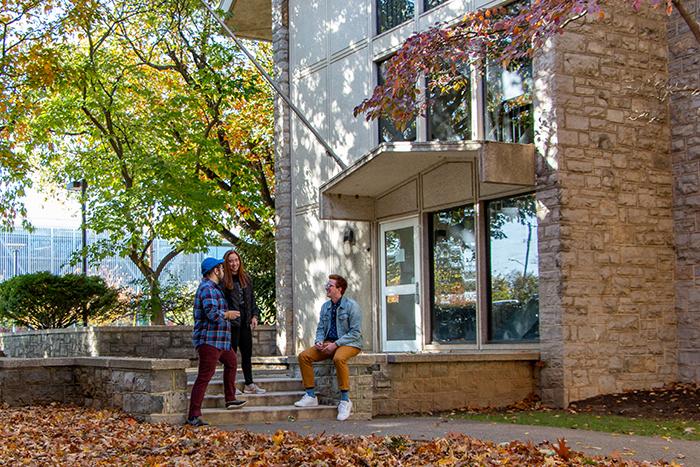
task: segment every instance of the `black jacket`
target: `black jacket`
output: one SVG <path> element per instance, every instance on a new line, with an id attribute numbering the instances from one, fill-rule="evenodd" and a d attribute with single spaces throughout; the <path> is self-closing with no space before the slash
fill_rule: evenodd
<path id="1" fill-rule="evenodd" d="M 240 283 L 234 279 L 234 289 L 228 289 L 222 284 L 222 289 L 228 305 L 229 310 L 237 310 L 241 312 L 241 316 L 235 319 L 231 320 L 231 326 L 240 327 L 242 318 L 245 319 L 245 323 L 249 326 L 251 325 L 253 316 L 259 317 L 259 310 L 255 301 L 254 292 L 254 288 L 252 282 L 242 290 L 245 305 L 244 309 L 241 309 L 240 302 Z"/>

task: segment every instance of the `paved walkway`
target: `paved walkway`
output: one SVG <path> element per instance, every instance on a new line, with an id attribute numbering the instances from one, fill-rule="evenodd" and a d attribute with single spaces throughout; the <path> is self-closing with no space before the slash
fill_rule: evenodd
<path id="1" fill-rule="evenodd" d="M 591 457 L 596 455 L 605 456 L 618 448 L 620 456 L 640 461 L 656 462 L 662 460 L 689 467 L 700 467 L 700 442 L 627 435 L 618 435 L 591 431 L 472 421 L 424 417 L 407 417 L 405 418 L 380 418 L 369 420 L 349 420 L 342 422 L 335 420 L 327 420 L 272 422 L 225 426 L 219 428 L 227 430 L 247 429 L 252 432 L 273 434 L 278 430 L 293 431 L 300 435 L 327 433 L 331 434 L 340 433 L 367 436 L 373 434 L 381 437 L 401 435 L 414 440 L 430 439 L 444 437 L 450 432 L 460 433 L 473 438 L 489 440 L 497 444 L 517 440 L 524 442 L 530 439 L 536 444 L 546 440 L 556 443 L 557 439 L 565 438 L 574 451 L 581 451 Z"/>

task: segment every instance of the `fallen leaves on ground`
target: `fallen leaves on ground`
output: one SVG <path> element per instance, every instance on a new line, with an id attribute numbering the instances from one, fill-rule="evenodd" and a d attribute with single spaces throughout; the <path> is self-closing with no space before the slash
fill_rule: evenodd
<path id="1" fill-rule="evenodd" d="M 164 424 L 156 425 L 139 422 L 131 416 L 119 411 L 89 409 L 73 406 L 54 404 L 44 407 L 0 408 L 0 466 L 54 466 L 59 465 L 82 466 L 227 466 L 231 465 L 290 466 L 314 465 L 323 466 L 518 466 L 526 467 L 551 466 L 659 466 L 668 464 L 598 457 L 590 458 L 565 446 L 563 439 L 555 445 L 514 442 L 499 445 L 453 433 L 444 438 L 416 441 L 398 436 L 384 438 L 373 435 L 368 437 L 336 434 L 302 436 L 290 431 L 278 431 L 274 436 L 252 433 L 245 430 L 223 431 L 213 427 L 193 428 Z"/>

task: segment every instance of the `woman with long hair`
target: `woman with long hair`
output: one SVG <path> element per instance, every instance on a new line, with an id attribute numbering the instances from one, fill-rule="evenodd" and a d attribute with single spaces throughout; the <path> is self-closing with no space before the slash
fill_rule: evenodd
<path id="1" fill-rule="evenodd" d="M 240 316 L 231 321 L 231 346 L 233 350 L 240 349 L 241 357 L 241 365 L 245 379 L 244 394 L 262 394 L 267 391 L 254 384 L 252 370 L 252 356 L 253 344 L 252 333 L 258 325 L 259 310 L 256 304 L 252 280 L 245 270 L 239 254 L 233 249 L 224 254 L 224 271 L 223 290 L 230 310 L 240 311 Z"/>

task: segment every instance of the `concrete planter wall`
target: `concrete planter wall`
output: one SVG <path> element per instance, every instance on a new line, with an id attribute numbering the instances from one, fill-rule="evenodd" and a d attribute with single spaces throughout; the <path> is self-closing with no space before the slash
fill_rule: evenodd
<path id="1" fill-rule="evenodd" d="M 131 357 L 169 359 L 188 359 L 191 365 L 196 366 L 197 355 L 192 342 L 192 326 L 92 326 L 91 327 L 28 331 L 0 334 L 0 347 L 7 357 L 20 358 L 71 357 Z M 276 344 L 276 327 L 267 325 L 258 327 L 253 334 L 254 345 L 253 356 L 278 356 Z"/>
<path id="2" fill-rule="evenodd" d="M 120 409 L 151 423 L 167 422 L 180 424 L 184 422 L 188 402 L 186 369 L 190 362 L 186 359 L 160 360 L 156 359 L 79 357 L 75 358 L 38 358 L 26 359 L 0 358 L 0 400 L 12 407 L 48 404 L 53 402 L 68 403 L 99 409 L 108 408 Z"/>

